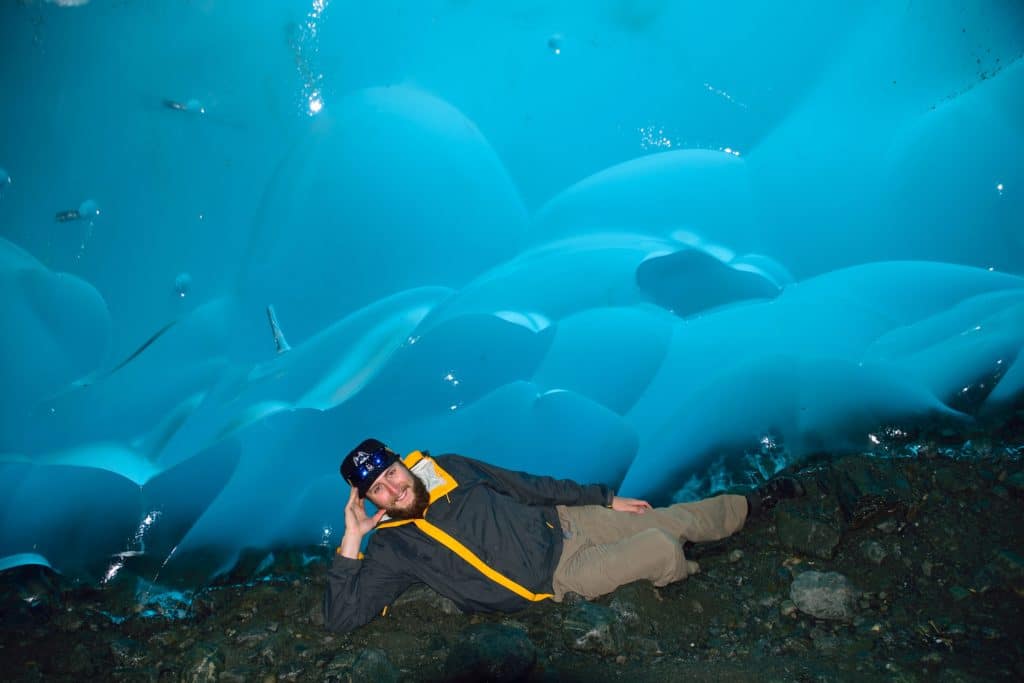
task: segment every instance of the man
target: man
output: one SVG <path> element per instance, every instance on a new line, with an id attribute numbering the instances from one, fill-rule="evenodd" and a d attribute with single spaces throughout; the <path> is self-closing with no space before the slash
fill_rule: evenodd
<path id="1" fill-rule="evenodd" d="M 727 537 L 742 528 L 748 514 L 773 505 L 776 499 L 804 493 L 795 479 L 778 478 L 749 495 L 728 495 L 656 509 L 643 500 L 617 496 L 604 485 L 589 485 L 511 471 L 458 455 L 429 456 L 416 450 L 403 460 L 380 441 L 368 438 L 348 454 L 340 466 L 342 475 L 352 488 L 345 510 L 345 532 L 329 572 L 324 608 L 327 629 L 347 632 L 369 622 L 408 587 L 423 582 L 465 611 L 516 611 L 534 602 L 549 599 L 560 601 L 571 591 L 591 599 L 611 592 L 618 587 L 643 578 L 661 587 L 699 571 L 698 564 L 685 558 L 682 543 L 712 541 Z M 366 497 L 379 509 L 371 517 L 365 510 Z M 373 529 L 364 557 L 360 552 L 363 537 Z"/>

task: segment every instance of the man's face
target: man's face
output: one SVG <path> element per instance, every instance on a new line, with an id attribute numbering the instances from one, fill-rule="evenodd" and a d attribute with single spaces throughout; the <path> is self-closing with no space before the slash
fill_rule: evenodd
<path id="1" fill-rule="evenodd" d="M 429 495 L 422 481 L 417 477 L 401 462 L 395 462 L 385 470 L 368 489 L 366 497 L 379 508 L 384 509 L 392 519 L 405 519 L 421 517 L 429 502 Z"/>

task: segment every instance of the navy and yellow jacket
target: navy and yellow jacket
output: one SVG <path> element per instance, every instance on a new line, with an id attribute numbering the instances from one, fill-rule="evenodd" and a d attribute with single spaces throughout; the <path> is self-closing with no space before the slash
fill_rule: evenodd
<path id="1" fill-rule="evenodd" d="M 367 623 L 410 586 L 422 582 L 453 601 L 462 611 L 516 611 L 535 601 L 551 597 L 553 575 L 562 552 L 562 533 L 554 505 L 610 505 L 613 493 L 604 485 L 580 485 L 575 482 L 515 472 L 454 454 L 432 458 L 417 451 L 404 458 L 405 464 L 426 483 L 431 500 L 422 520 L 381 521 L 372 534 L 360 561 L 336 554 L 330 568 L 324 606 L 326 627 L 335 631 L 349 631 Z"/>

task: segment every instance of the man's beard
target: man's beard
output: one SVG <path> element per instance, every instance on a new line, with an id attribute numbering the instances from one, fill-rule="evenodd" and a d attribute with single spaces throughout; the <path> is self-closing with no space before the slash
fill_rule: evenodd
<path id="1" fill-rule="evenodd" d="M 400 509 L 386 508 L 385 510 L 388 516 L 393 519 L 414 519 L 421 518 L 429 504 L 429 494 L 422 480 L 417 476 L 413 475 L 411 491 L 413 498 L 411 505 L 406 509 Z"/>

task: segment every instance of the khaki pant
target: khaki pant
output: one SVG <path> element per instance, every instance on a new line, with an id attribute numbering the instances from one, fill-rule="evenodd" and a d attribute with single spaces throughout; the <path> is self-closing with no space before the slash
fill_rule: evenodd
<path id="1" fill-rule="evenodd" d="M 719 540 L 741 529 L 747 517 L 747 503 L 742 495 L 722 495 L 709 499 L 650 510 L 642 514 L 618 512 L 599 506 L 556 507 L 564 535 L 563 552 L 553 578 L 554 600 L 561 601 L 566 593 L 571 591 L 589 599 L 610 593 L 618 587 L 645 578 L 660 587 L 699 571 L 698 563 L 685 559 L 682 541 L 701 542 Z"/>

